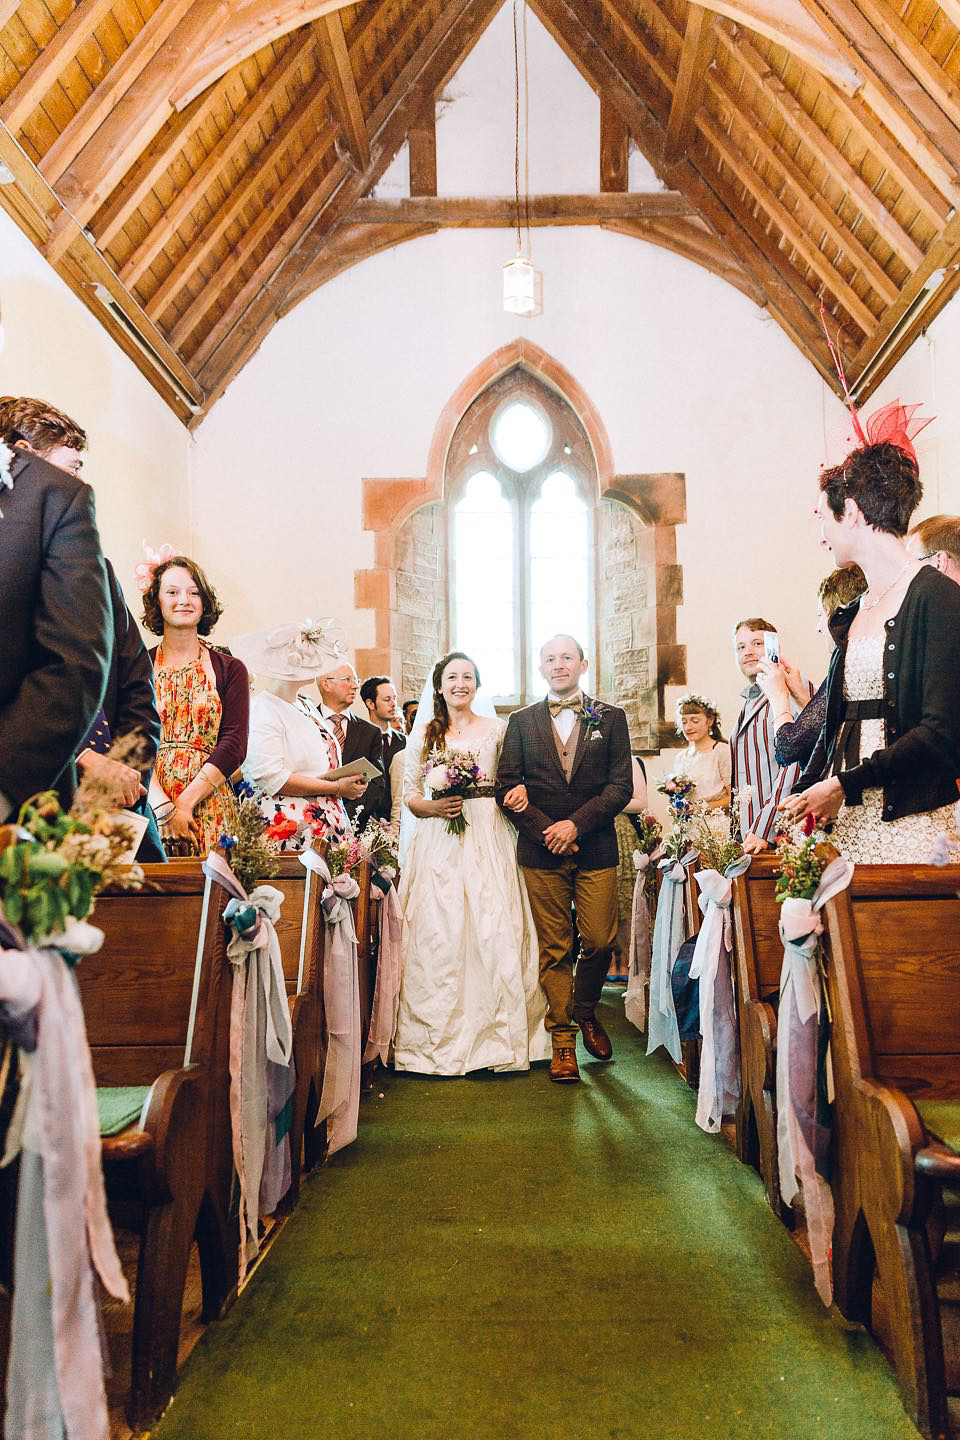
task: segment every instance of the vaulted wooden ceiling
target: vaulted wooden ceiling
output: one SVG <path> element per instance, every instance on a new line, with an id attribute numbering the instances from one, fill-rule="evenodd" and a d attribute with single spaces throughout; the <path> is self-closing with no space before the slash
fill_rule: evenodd
<path id="1" fill-rule="evenodd" d="M 204 414 L 282 315 L 333 275 L 379 250 L 446 225 L 511 225 L 510 201 L 469 197 L 437 198 L 434 117 L 439 94 L 504 0 L 324 0 L 0 0 L 0 157 L 15 179 L 0 186 L 0 201 L 189 424 Z M 529 0 L 530 6 L 601 99 L 601 143 L 595 196 L 533 196 L 530 219 L 537 224 L 598 224 L 677 251 L 722 276 L 766 309 L 832 385 L 837 383 L 818 315 L 823 304 L 832 331 L 841 330 L 849 378 L 859 399 L 867 395 L 960 284 L 960 0 L 710 0 Z M 370 194 L 401 146 L 410 140 L 410 199 L 386 200 Z M 627 153 L 631 141 L 644 153 L 665 188 L 647 195 L 627 192 Z"/>

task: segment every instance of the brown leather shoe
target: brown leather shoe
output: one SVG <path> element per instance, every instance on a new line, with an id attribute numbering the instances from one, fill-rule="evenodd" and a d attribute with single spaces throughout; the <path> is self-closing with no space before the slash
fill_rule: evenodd
<path id="1" fill-rule="evenodd" d="M 589 1054 L 600 1060 L 608 1060 L 612 1058 L 612 1046 L 608 1035 L 600 1023 L 594 1018 L 579 1022 L 584 1045 Z"/>
<path id="2" fill-rule="evenodd" d="M 572 1083 L 580 1081 L 580 1076 L 576 1054 L 575 1040 L 571 1039 L 568 1043 L 560 1044 L 554 1044 L 549 1072 L 550 1080 L 559 1083 Z"/>

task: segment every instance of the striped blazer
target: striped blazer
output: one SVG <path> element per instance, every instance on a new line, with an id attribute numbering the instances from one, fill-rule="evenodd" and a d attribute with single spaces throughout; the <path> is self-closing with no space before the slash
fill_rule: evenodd
<path id="1" fill-rule="evenodd" d="M 793 789 L 799 776 L 801 767 L 795 763 L 782 768 L 778 766 L 774 749 L 775 730 L 769 702 L 757 686 L 751 686 L 742 693 L 745 702 L 731 738 L 732 770 L 732 787 L 740 796 L 741 831 L 744 837 L 750 833 L 772 844 L 776 835 L 778 807 Z"/>

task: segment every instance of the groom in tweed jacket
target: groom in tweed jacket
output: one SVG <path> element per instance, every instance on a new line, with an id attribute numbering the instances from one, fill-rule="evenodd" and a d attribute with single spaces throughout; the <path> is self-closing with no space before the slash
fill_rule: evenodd
<path id="1" fill-rule="evenodd" d="M 549 1078 L 562 1083 L 579 1080 L 575 1038 L 579 1028 L 586 1050 L 600 1060 L 611 1058 L 610 1040 L 595 1015 L 617 930 L 617 839 L 613 819 L 630 801 L 633 791 L 629 735 L 624 711 L 584 696 L 578 685 L 587 665 L 582 646 L 572 636 L 555 635 L 541 647 L 541 673 L 551 689 L 544 700 L 511 714 L 498 766 L 497 798 L 519 830 L 518 853 L 537 929 L 540 955 L 540 982 L 548 1001 L 547 1025 L 554 1046 Z M 581 942 L 581 956 L 573 978 L 574 908 Z"/>

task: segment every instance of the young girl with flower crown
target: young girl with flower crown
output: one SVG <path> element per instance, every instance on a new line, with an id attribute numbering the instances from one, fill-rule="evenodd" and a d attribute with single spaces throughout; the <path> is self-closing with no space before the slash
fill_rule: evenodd
<path id="1" fill-rule="evenodd" d="M 731 797 L 731 748 L 720 732 L 718 711 L 709 700 L 695 694 L 687 694 L 677 704 L 677 730 L 688 742 L 686 750 L 682 751 L 674 768 L 675 774 L 684 774 L 695 783 L 691 800 L 703 803 L 708 811 L 728 807 Z"/>

